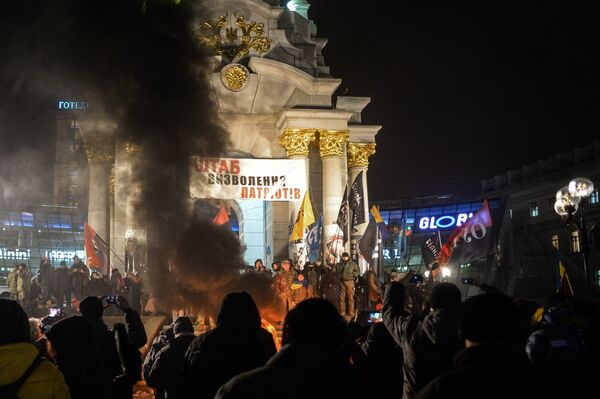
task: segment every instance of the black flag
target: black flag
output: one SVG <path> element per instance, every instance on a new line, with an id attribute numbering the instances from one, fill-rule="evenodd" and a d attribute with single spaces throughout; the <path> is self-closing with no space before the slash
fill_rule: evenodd
<path id="1" fill-rule="evenodd" d="M 356 178 L 352 185 L 349 198 L 350 204 L 350 208 L 352 212 L 352 231 L 356 233 L 358 230 L 358 225 L 366 222 L 365 207 L 364 197 L 363 180 L 363 171 L 361 171 Z"/>
<path id="2" fill-rule="evenodd" d="M 430 269 L 434 268 L 433 265 L 437 263 L 437 259 L 439 255 L 441 250 L 441 246 L 439 234 L 439 231 L 435 231 L 431 236 L 427 237 L 421 247 L 421 251 L 423 260 L 427 268 Z"/>
<path id="3" fill-rule="evenodd" d="M 348 215 L 349 211 L 348 210 L 347 189 L 344 189 L 344 196 L 339 210 L 337 219 L 336 223 L 339 227 L 342 232 L 344 237 L 343 242 L 345 245 L 348 240 L 347 233 L 348 235 L 348 223 L 349 219 Z"/>

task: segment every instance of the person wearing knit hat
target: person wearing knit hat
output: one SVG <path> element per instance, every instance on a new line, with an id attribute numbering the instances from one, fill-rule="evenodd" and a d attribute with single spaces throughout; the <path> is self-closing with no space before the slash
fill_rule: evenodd
<path id="1" fill-rule="evenodd" d="M 160 392 L 164 392 L 164 396 L 170 399 L 175 398 L 183 398 L 181 379 L 183 374 L 184 356 L 189 346 L 195 337 L 193 325 L 189 317 L 179 316 L 172 324 L 174 334 L 175 338 L 158 353 L 150 370 L 147 375 L 146 385 L 153 387 Z"/>

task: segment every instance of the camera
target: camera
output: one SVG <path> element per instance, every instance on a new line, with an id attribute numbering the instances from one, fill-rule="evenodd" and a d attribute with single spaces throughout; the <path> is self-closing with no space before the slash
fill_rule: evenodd
<path id="1" fill-rule="evenodd" d="M 50 307 L 48 316 L 53 318 L 55 317 L 59 317 L 63 316 L 63 310 L 60 308 L 51 308 Z"/>
<path id="2" fill-rule="evenodd" d="M 409 282 L 412 283 L 419 283 L 423 282 L 423 276 L 420 274 L 416 273 L 410 278 Z"/>
<path id="3" fill-rule="evenodd" d="M 382 321 L 382 317 L 380 312 L 370 312 L 369 315 L 368 323 L 373 323 L 380 322 Z"/>
<path id="4" fill-rule="evenodd" d="M 465 277 L 467 278 L 462 278 L 462 283 L 465 284 L 470 285 L 474 285 L 475 281 L 474 282 L 474 278 L 470 277 Z"/>
<path id="5" fill-rule="evenodd" d="M 107 296 L 105 300 L 107 304 L 118 304 L 118 296 Z"/>

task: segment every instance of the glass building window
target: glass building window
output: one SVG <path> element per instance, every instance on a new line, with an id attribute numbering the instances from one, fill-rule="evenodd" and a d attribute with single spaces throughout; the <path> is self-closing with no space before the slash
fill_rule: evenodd
<path id="1" fill-rule="evenodd" d="M 552 246 L 558 250 L 559 248 L 559 239 L 558 235 L 555 234 L 551 236 L 551 242 Z"/>
<path id="2" fill-rule="evenodd" d="M 539 215 L 539 208 L 537 202 L 532 202 L 530 205 L 530 216 L 533 217 L 538 217 Z"/>
<path id="3" fill-rule="evenodd" d="M 580 243 L 579 232 L 577 231 L 572 231 L 571 234 L 571 252 L 574 253 L 579 253 L 580 251 Z"/>
<path id="4" fill-rule="evenodd" d="M 589 200 L 590 204 L 598 204 L 600 201 L 599 195 L 599 191 L 597 190 L 596 190 L 592 192 L 589 198 L 590 198 Z"/>

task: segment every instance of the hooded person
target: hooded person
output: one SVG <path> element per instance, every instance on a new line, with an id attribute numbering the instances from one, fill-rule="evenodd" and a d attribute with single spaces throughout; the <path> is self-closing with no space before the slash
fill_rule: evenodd
<path id="1" fill-rule="evenodd" d="M 349 361 L 350 355 L 350 335 L 346 323 L 332 304 L 322 298 L 311 298 L 300 303 L 286 315 L 283 328 L 282 349 L 263 366 L 236 376 L 220 388 L 215 397 L 219 399 L 256 398 L 272 399 L 279 398 L 342 398 L 349 399 L 366 397 L 359 378 L 353 372 Z"/>
<path id="2" fill-rule="evenodd" d="M 191 397 L 199 399 L 213 398 L 218 388 L 235 375 L 264 365 L 270 357 L 276 353 L 276 348 L 270 333 L 261 328 L 261 318 L 257 307 L 251 296 L 245 292 L 237 292 L 226 295 L 223 301 L 217 317 L 217 324 L 214 329 L 195 338 L 189 347 L 185 356 L 184 371 L 185 397 Z"/>
<path id="3" fill-rule="evenodd" d="M 108 328 L 102 319 L 105 304 L 98 297 L 88 296 L 79 305 L 82 318 L 89 323 L 93 335 L 92 346 L 95 350 L 96 355 L 101 359 L 101 363 L 111 379 L 112 383 L 113 398 L 129 398 L 133 395 L 132 388 L 134 381 L 129 381 L 121 378 L 126 367 L 125 361 L 130 358 L 130 354 L 120 353 L 121 347 L 117 346 L 116 332 Z M 122 296 L 115 297 L 114 305 L 124 312 L 126 328 L 124 335 L 118 334 L 120 339 L 126 340 L 127 347 L 133 352 L 140 356 L 138 349 L 145 345 L 147 339 L 143 324 L 138 314 L 130 308 L 126 300 Z M 141 376 L 141 363 L 139 372 Z"/>
<path id="4" fill-rule="evenodd" d="M 189 318 L 181 316 L 176 319 L 173 323 L 173 327 L 174 339 L 163 348 L 160 351 L 156 356 L 153 365 L 148 373 L 146 381 L 147 385 L 155 388 L 165 393 L 165 398 L 172 399 L 184 398 L 182 390 L 183 363 L 185 354 L 189 346 L 195 337 L 193 324 Z"/>
<path id="5" fill-rule="evenodd" d="M 554 381 L 554 384 L 544 386 L 546 397 L 552 398 L 569 397 L 587 398 L 593 391 L 593 376 L 591 372 L 591 361 L 582 332 L 579 317 L 576 313 L 572 300 L 565 298 L 560 293 L 553 293 L 545 299 L 543 317 L 536 330 L 528 338 L 525 349 L 532 368 L 539 379 Z"/>
<path id="6" fill-rule="evenodd" d="M 110 389 L 110 379 L 101 364 L 99 356 L 94 350 L 94 337 L 91 327 L 87 321 L 79 316 L 72 316 L 59 321 L 51 327 L 46 336 L 51 345 L 51 352 L 60 370 L 63 374 L 73 399 L 102 399 L 112 397 Z"/>
<path id="7" fill-rule="evenodd" d="M 47 398 L 66 399 L 71 397 L 63 375 L 51 362 L 41 357 L 37 348 L 31 343 L 29 323 L 26 314 L 20 305 L 15 301 L 7 299 L 0 299 L 0 320 L 2 320 L 2 328 L 0 328 L 0 397 L 18 397 L 22 399 L 43 399 Z"/>
<path id="8" fill-rule="evenodd" d="M 410 399 L 415 398 L 418 391 L 434 378 L 451 369 L 454 354 L 464 346 L 459 337 L 459 315 L 461 303 L 461 293 L 455 285 L 450 283 L 440 283 L 434 286 L 431 293 L 431 310 L 428 315 L 424 317 L 417 314 L 407 313 L 405 304 L 406 290 L 402 283 L 393 282 L 386 289 L 382 311 L 383 321 L 389 332 L 396 342 L 401 346 L 404 356 L 404 399 Z"/>
<path id="9" fill-rule="evenodd" d="M 429 383 L 418 393 L 417 398 L 422 399 L 445 398 L 466 398 L 470 399 L 481 398 L 497 399 L 510 398 L 549 398 L 539 388 L 546 384 L 537 384 L 533 390 L 534 382 L 528 366 L 520 335 L 520 319 L 519 310 L 510 297 L 500 294 L 482 294 L 469 298 L 461 308 L 460 331 L 465 343 L 465 349 L 461 350 L 455 355 L 453 368 L 439 376 Z M 587 396 L 574 395 L 556 396 L 563 397 L 583 398 Z"/>
<path id="10" fill-rule="evenodd" d="M 165 328 L 155 337 L 145 358 L 143 364 L 143 376 L 147 383 L 149 379 L 149 374 L 153 367 L 156 359 L 161 350 L 174 340 L 175 338 L 173 330 L 173 323 Z M 154 393 L 155 399 L 165 399 L 165 394 L 164 389 L 159 389 L 155 387 Z"/>

